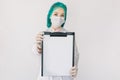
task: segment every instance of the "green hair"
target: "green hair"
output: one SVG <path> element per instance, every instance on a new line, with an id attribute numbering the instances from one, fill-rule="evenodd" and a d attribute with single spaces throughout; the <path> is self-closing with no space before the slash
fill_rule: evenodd
<path id="1" fill-rule="evenodd" d="M 65 14 L 65 18 L 64 18 L 66 22 L 67 10 L 67 9 L 66 5 L 60 2 L 57 2 L 53 4 L 49 10 L 47 17 L 47 27 L 50 28 L 51 26 L 51 19 L 50 18 L 53 12 L 56 8 L 62 8 L 64 10 Z M 64 22 L 61 26 L 62 28 L 64 26 Z"/>

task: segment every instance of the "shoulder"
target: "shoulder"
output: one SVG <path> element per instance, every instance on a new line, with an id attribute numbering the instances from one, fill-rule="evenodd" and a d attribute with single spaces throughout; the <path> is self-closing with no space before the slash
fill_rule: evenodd
<path id="1" fill-rule="evenodd" d="M 67 29 L 63 28 L 62 27 L 62 32 L 69 32 Z"/>
<path id="2" fill-rule="evenodd" d="M 63 28 L 63 31 L 70 32 L 75 32 L 64 28 Z"/>

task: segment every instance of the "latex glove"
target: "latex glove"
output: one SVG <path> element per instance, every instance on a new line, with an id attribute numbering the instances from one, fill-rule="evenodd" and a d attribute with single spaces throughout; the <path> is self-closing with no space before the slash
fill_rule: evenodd
<path id="1" fill-rule="evenodd" d="M 70 71 L 70 75 L 74 78 L 78 75 L 77 74 L 78 69 L 75 65 L 74 67 L 72 67 Z"/>

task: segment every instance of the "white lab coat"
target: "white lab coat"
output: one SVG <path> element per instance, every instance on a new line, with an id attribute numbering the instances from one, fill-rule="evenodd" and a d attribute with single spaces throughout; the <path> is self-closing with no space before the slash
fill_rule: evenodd
<path id="1" fill-rule="evenodd" d="M 42 77 L 40 76 L 41 72 L 38 76 L 38 79 L 36 80 L 73 80 L 75 79 L 70 76 L 59 76 L 61 77 L 56 76 L 46 77 Z M 75 64 L 77 68 L 78 66 L 79 55 L 76 44 L 75 47 Z M 33 53 L 39 55 L 41 54 L 37 52 L 36 44 L 34 44 L 33 49 Z M 63 27 L 61 31 L 58 32 L 67 32 L 67 29 L 66 31 Z M 48 31 L 52 32 L 51 28 L 49 29 L 45 30 Z M 40 69 L 41 69 L 41 68 L 40 67 Z"/>

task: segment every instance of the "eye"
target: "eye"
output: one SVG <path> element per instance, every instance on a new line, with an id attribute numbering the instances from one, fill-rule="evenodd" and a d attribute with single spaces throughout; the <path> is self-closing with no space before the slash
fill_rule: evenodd
<path id="1" fill-rule="evenodd" d="M 61 17 L 64 17 L 64 14 L 62 14 Z"/>
<path id="2" fill-rule="evenodd" d="M 58 16 L 57 12 L 56 14 L 55 12 L 54 16 Z"/>

